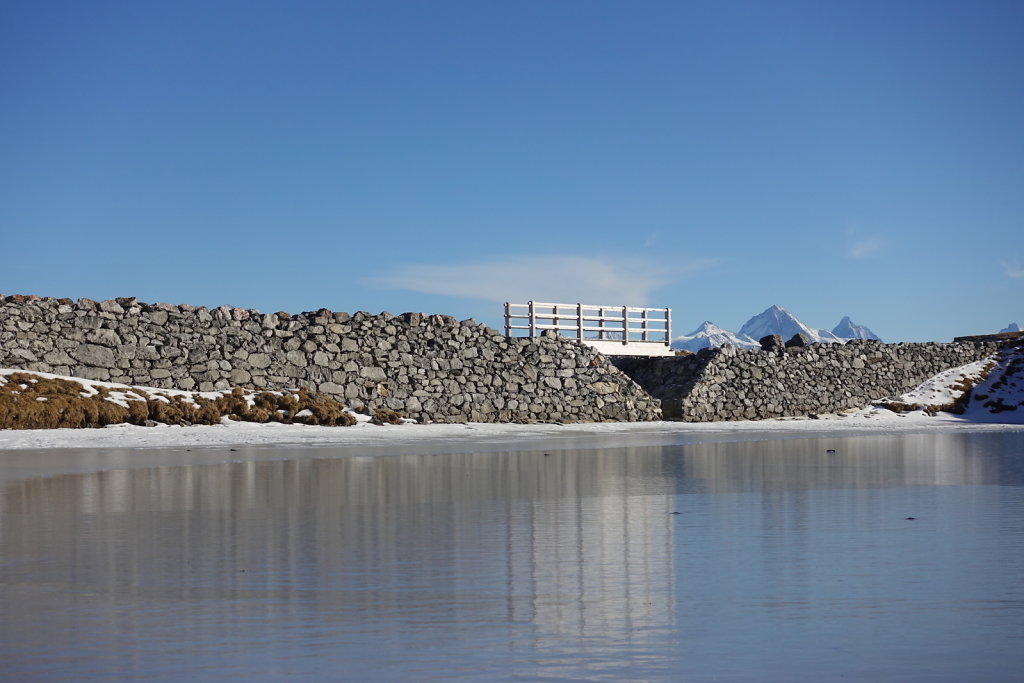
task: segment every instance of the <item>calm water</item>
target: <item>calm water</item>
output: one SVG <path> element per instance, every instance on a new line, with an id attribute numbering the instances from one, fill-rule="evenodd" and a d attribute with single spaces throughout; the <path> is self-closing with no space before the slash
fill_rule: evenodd
<path id="1" fill-rule="evenodd" d="M 275 451 L 277 460 L 153 467 L 9 480 L 0 487 L 0 677 L 9 680 L 284 680 L 442 680 L 459 679 L 596 680 L 1020 680 L 1024 672 L 1024 432 L 990 432 L 525 452 L 357 457 L 329 450 Z"/>

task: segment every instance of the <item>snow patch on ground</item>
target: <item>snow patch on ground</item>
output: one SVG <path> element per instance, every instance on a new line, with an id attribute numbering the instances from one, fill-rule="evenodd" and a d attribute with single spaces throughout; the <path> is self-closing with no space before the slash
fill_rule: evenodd
<path id="1" fill-rule="evenodd" d="M 99 388 L 105 388 L 109 390 L 108 400 L 127 408 L 127 400 L 161 400 L 167 402 L 170 397 L 179 396 L 190 402 L 197 397 L 207 398 L 212 400 L 230 394 L 231 390 L 207 392 L 191 391 L 139 386 L 85 379 L 76 377 L 16 369 L 0 369 L 0 385 L 6 384 L 11 374 L 25 374 L 44 379 L 56 379 L 76 383 L 82 386 L 81 397 L 86 398 L 99 394 Z M 259 393 L 255 390 L 246 390 L 247 394 Z M 265 393 L 282 393 L 269 391 Z"/>
<path id="2" fill-rule="evenodd" d="M 1024 425 L 1024 347 L 1005 348 L 995 357 L 942 372 L 901 396 L 881 399 L 856 414 L 856 417 L 889 419 L 894 415 L 907 418 L 943 419 L 951 417 L 969 423 Z M 946 413 L 936 413 L 933 417 L 928 407 L 947 405 L 962 400 L 967 389 L 971 392 L 961 415 L 951 416 Z M 884 406 L 892 404 L 916 408 L 897 414 Z"/>

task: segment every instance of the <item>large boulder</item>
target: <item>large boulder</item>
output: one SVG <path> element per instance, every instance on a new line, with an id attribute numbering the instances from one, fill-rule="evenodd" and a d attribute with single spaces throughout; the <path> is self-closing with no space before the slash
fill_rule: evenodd
<path id="1" fill-rule="evenodd" d="M 807 336 L 806 336 L 801 333 L 795 333 L 785 344 L 785 348 L 796 347 L 807 347 L 811 343 Z"/>

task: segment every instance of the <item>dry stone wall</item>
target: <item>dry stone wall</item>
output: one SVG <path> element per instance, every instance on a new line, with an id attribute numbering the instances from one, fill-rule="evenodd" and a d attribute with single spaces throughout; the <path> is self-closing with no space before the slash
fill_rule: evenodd
<path id="1" fill-rule="evenodd" d="M 102 302 L 0 295 L 0 366 L 137 385 L 206 391 L 235 387 L 276 389 L 309 387 L 359 408 L 387 408 L 423 422 L 565 422 L 654 420 L 661 416 L 657 402 L 592 348 L 564 338 L 509 339 L 482 324 L 444 316 L 407 313 L 400 316 L 320 311 L 293 315 L 225 307 L 213 309 L 161 303 L 147 304 L 130 297 Z"/>
<path id="2" fill-rule="evenodd" d="M 752 419 L 837 413 L 863 407 L 873 400 L 901 394 L 940 372 L 985 358 L 997 352 L 1000 344 L 992 342 L 882 344 L 876 341 L 855 340 L 845 344 L 819 344 L 768 351 L 741 349 L 729 346 L 705 350 L 693 355 L 646 359 L 619 357 L 614 359 L 615 364 L 655 397 L 661 399 L 664 416 L 694 422 Z"/>

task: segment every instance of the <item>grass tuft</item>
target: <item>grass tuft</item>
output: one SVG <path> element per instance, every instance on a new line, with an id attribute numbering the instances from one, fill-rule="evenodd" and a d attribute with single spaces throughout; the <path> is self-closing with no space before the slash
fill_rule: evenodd
<path id="1" fill-rule="evenodd" d="M 246 422 L 346 426 L 356 424 L 355 416 L 336 400 L 305 388 L 290 392 L 246 391 L 239 388 L 212 398 L 194 394 L 174 394 L 130 388 L 120 390 L 97 386 L 93 394 L 77 381 L 55 378 L 44 378 L 28 373 L 13 373 L 0 378 L 0 429 L 96 428 L 116 424 L 150 425 L 157 423 L 177 425 L 218 424 L 225 418 Z"/>

